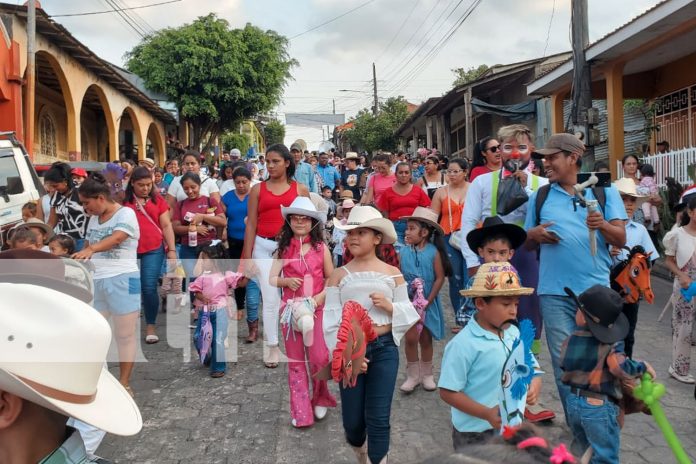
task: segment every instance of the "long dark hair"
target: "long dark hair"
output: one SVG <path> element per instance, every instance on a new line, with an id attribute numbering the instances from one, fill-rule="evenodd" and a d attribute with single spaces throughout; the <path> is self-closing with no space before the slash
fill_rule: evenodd
<path id="1" fill-rule="evenodd" d="M 214 263 L 218 271 L 223 273 L 229 269 L 226 251 L 222 243 L 218 243 L 214 245 L 210 244 L 201 246 L 197 249 L 199 256 L 201 253 L 205 254 L 207 258 L 211 259 Z"/>
<path id="2" fill-rule="evenodd" d="M 136 181 L 144 179 L 152 179 L 153 175 L 146 167 L 139 166 L 133 170 L 125 191 L 125 202 L 130 203 L 135 203 L 135 197 L 133 183 Z M 151 187 L 148 197 L 156 204 L 159 196 L 153 179 L 152 189 Z"/>
<path id="3" fill-rule="evenodd" d="M 474 150 L 471 167 L 472 169 L 479 166 L 483 166 L 486 164 L 486 160 L 483 154 L 485 152 L 487 143 L 494 138 L 493 137 L 487 136 L 478 141 L 474 146 Z"/>
<path id="4" fill-rule="evenodd" d="M 51 166 L 46 172 L 44 176 L 43 175 L 45 181 L 56 183 L 66 182 L 68 190 L 72 190 L 75 186 L 71 175 L 71 167 L 66 163 L 58 161 L 60 162 L 54 162 Z"/>
<path id="5" fill-rule="evenodd" d="M 445 276 L 450 277 L 453 273 L 453 269 L 450 261 L 448 257 L 443 236 L 440 232 L 431 226 L 412 217 L 409 221 L 413 221 L 418 223 L 420 227 L 428 232 L 425 240 L 432 243 L 436 248 L 440 256 L 444 268 Z"/>
<path id="6" fill-rule="evenodd" d="M 687 208 L 689 211 L 693 211 L 696 207 L 696 195 L 692 195 L 687 204 Z M 683 227 L 689 224 L 690 220 L 689 216 L 687 212 L 683 212 L 680 225 Z"/>
<path id="7" fill-rule="evenodd" d="M 101 173 L 96 172 L 92 172 L 86 180 L 81 185 L 79 189 L 79 195 L 86 198 L 95 199 L 102 195 L 107 201 L 113 201 L 111 193 L 111 188 L 106 179 Z"/>
<path id="8" fill-rule="evenodd" d="M 286 169 L 286 175 L 288 183 L 290 183 L 295 173 L 296 168 L 294 158 L 288 149 L 284 144 L 278 143 L 279 144 L 274 144 L 267 148 L 266 153 L 266 161 L 268 158 L 268 154 L 272 152 L 276 153 L 282 157 L 284 161 L 290 162 L 289 163 Z"/>
<path id="9" fill-rule="evenodd" d="M 180 182 L 183 188 L 183 182 L 187 180 L 191 180 L 200 186 L 202 182 L 200 177 L 198 174 L 188 171 L 190 172 L 187 172 L 181 177 Z"/>
<path id="10" fill-rule="evenodd" d="M 290 214 L 284 222 L 280 232 L 276 238 L 278 245 L 278 257 L 282 258 L 283 254 L 290 245 L 292 240 L 294 237 L 294 233 L 290 225 Z M 323 241 L 323 229 L 317 219 L 311 218 L 312 223 L 312 227 L 309 233 L 310 243 L 311 247 L 318 248 Z"/>

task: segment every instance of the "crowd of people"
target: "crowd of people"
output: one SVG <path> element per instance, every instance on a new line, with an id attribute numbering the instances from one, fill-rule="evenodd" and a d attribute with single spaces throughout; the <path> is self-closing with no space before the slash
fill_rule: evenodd
<path id="1" fill-rule="evenodd" d="M 158 344 L 157 317 L 171 294 L 179 307 L 190 305 L 194 342 L 200 359 L 214 379 L 226 376 L 229 321 L 247 320 L 247 344 L 263 339 L 263 365 L 273 370 L 287 360 L 291 426 L 306 429 L 338 405 L 327 381 L 338 380 L 345 437 L 360 463 L 388 462 L 391 406 L 399 370 L 399 348 L 403 345 L 407 364 L 400 392 L 436 391 L 451 408 L 453 450 L 465 454 L 503 433 L 505 442 L 518 443 L 508 426 L 554 419 L 555 413 L 538 404 L 542 385 L 555 383 L 574 441 L 570 450 L 540 442 L 516 448 L 525 460 L 538 455 L 557 463 L 572 462 L 584 453 L 591 463 L 619 463 L 621 399 L 630 391 L 620 387 L 654 371 L 648 363 L 633 359 L 639 302 L 611 289 L 614 269 L 640 248 L 652 263 L 663 248 L 667 265 L 674 274 L 674 349 L 669 374 L 680 382 L 695 383 L 689 371 L 694 307 L 684 294 L 696 277 L 696 189 L 686 191 L 678 206 L 678 221 L 659 247 L 661 197 L 656 193 L 653 169 L 631 154 L 623 158 L 624 178 L 607 185 L 576 189 L 585 147 L 575 135 L 555 134 L 539 149 L 528 127 L 512 124 L 477 142 L 472 161 L 421 148 L 411 156 L 404 153 L 309 152 L 304 142 L 271 145 L 262 156 L 244 160 L 236 148 L 212 161 L 191 149 L 167 160 L 162 169 L 151 159 L 110 163 L 103 172 L 87 173 L 58 161 L 43 175 L 47 196 L 23 208 L 23 223 L 12 229 L 5 258 L 60 259 L 89 273 L 92 307 L 113 323 L 113 336 L 119 355 L 119 388 L 130 396 L 119 400 L 137 413 L 130 384 L 139 336 L 137 328 L 141 310 L 145 319 L 144 342 Z M 94 418 L 87 409 L 59 406 L 45 399 L 58 387 L 47 377 L 45 389 L 27 395 L 32 380 L 17 387 L 24 374 L 0 367 L 0 373 L 11 373 L 12 383 L 0 375 L 0 395 L 4 391 L 75 421 L 90 455 L 107 432 L 137 433 L 139 415 L 128 417 L 128 428 Z M 38 298 L 60 298 L 56 311 L 68 318 L 84 318 L 98 347 L 108 342 L 101 320 L 87 315 L 84 302 L 72 309 L 69 296 L 55 287 L 37 292 L 29 311 L 40 319 Z M 519 346 L 528 369 L 506 380 L 499 375 Z M 554 373 L 543 374 L 537 362 L 544 332 Z M 72 429 L 44 453 L 78 444 Z M 453 332 L 441 361 L 433 358 L 433 344 L 450 336 Z M 100 369 L 106 354 L 98 350 L 95 382 L 111 378 Z M 446 297 L 453 310 L 454 327 L 446 328 Z M 66 386 L 68 405 L 81 401 Z M 23 285 L 41 286 L 25 272 Z M 447 296 L 440 294 L 446 280 L 450 286 Z M 19 291 L 4 287 L 9 299 Z M 499 395 L 512 395 L 502 406 Z"/>

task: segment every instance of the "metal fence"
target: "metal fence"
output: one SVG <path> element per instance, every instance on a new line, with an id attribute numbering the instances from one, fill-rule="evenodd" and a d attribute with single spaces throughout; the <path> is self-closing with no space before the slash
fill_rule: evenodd
<path id="1" fill-rule="evenodd" d="M 690 185 L 694 183 L 689 177 L 687 171 L 687 167 L 692 164 L 696 164 L 696 147 L 690 147 L 665 153 L 643 156 L 640 163 L 653 165 L 655 172 L 655 182 L 661 187 L 666 186 L 666 177 L 672 177 L 678 182 L 683 185 Z M 617 171 L 619 177 L 623 177 L 623 170 L 620 161 L 617 161 Z"/>

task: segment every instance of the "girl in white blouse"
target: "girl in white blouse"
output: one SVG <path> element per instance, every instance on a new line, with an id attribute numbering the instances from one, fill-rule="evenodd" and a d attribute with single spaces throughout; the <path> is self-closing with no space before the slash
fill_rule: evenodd
<path id="1" fill-rule="evenodd" d="M 389 446 L 391 404 L 398 370 L 399 353 L 398 348 L 401 339 L 409 328 L 420 318 L 409 299 L 405 281 L 398 268 L 386 264 L 377 257 L 376 251 L 380 244 L 392 244 L 397 240 L 393 224 L 375 209 L 369 206 L 356 206 L 351 212 L 345 225 L 335 220 L 335 226 L 347 232 L 345 244 L 354 257 L 349 264 L 334 271 L 327 282 L 324 321 L 325 340 L 331 353 L 337 344 L 337 333 L 345 303 L 353 300 L 365 308 L 378 337 L 368 344 L 363 365 L 355 386 L 350 388 L 340 387 L 343 425 L 347 441 L 353 448 L 360 463 L 380 463 L 386 463 Z"/>

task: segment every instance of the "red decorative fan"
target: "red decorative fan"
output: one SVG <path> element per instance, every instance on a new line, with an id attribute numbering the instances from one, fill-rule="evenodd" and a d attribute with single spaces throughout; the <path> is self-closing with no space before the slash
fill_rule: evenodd
<path id="1" fill-rule="evenodd" d="M 355 301 L 347 301 L 343 307 L 342 318 L 337 334 L 337 344 L 332 356 L 331 371 L 332 378 L 337 382 L 342 382 L 344 388 L 355 386 L 365 356 L 367 343 L 372 341 L 378 336 L 372 327 L 372 323 L 365 308 Z"/>

